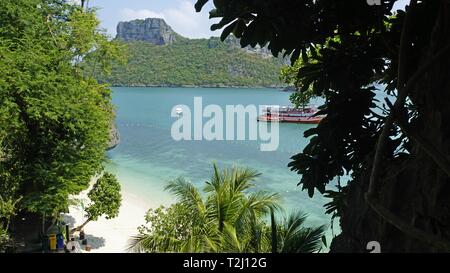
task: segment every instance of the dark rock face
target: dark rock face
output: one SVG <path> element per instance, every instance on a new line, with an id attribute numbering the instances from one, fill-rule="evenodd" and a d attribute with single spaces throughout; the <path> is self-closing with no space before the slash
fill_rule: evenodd
<path id="1" fill-rule="evenodd" d="M 110 150 L 115 148 L 120 142 L 120 138 L 118 130 L 116 125 L 114 121 L 113 121 L 111 125 L 110 133 L 109 138 L 109 142 L 107 150 Z"/>
<path id="2" fill-rule="evenodd" d="M 257 54 L 263 57 L 269 58 L 273 57 L 273 56 L 270 50 L 266 47 L 262 47 L 259 45 L 254 46 L 256 47 L 247 46 L 243 48 L 242 49 L 248 52 L 248 53 L 252 53 Z M 240 40 L 241 39 L 237 38 L 231 34 L 231 35 L 226 38 L 224 42 L 229 45 L 241 48 Z"/>
<path id="3" fill-rule="evenodd" d="M 119 22 L 117 29 L 117 34 L 116 38 L 125 41 L 146 41 L 152 43 L 156 45 L 169 45 L 173 43 L 176 39 L 177 34 L 173 31 L 169 25 L 162 19 L 158 18 L 148 18 L 144 20 L 135 20 L 127 22 Z"/>
<path id="4" fill-rule="evenodd" d="M 249 45 L 245 47 L 241 47 L 240 39 L 235 37 L 232 33 L 231 35 L 226 38 L 224 42 L 226 44 L 233 47 L 242 48 L 245 52 L 253 54 L 256 54 L 264 58 L 272 58 L 273 56 L 271 50 L 269 50 L 268 46 L 261 47 L 258 43 L 255 47 L 253 47 Z M 290 65 L 290 56 L 287 56 L 282 58 L 285 65 Z M 283 55 L 280 53 L 279 58 Z"/>

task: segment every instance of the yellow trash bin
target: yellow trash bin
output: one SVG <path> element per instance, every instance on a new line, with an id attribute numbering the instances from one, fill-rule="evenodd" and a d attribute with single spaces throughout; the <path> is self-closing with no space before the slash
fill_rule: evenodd
<path id="1" fill-rule="evenodd" d="M 50 234 L 49 237 L 49 242 L 50 250 L 52 251 L 56 250 L 57 242 L 56 238 L 56 234 Z"/>

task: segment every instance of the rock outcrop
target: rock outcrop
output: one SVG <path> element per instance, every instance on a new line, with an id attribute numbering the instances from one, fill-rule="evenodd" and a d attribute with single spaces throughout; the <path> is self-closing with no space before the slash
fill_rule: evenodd
<path id="1" fill-rule="evenodd" d="M 258 43 L 255 47 L 253 47 L 249 45 L 243 48 L 242 48 L 240 43 L 240 39 L 235 37 L 232 33 L 225 39 L 224 43 L 230 46 L 240 48 L 248 53 L 256 54 L 264 58 L 272 58 L 273 56 L 272 52 L 269 50 L 268 46 L 261 47 Z M 290 65 L 290 56 L 282 57 L 282 53 L 278 56 L 283 59 L 283 63 L 286 65 Z"/>
<path id="2" fill-rule="evenodd" d="M 119 132 L 116 125 L 114 121 L 113 121 L 111 125 L 111 127 L 109 137 L 109 141 L 107 150 L 110 150 L 115 148 L 120 142 L 120 137 Z"/>
<path id="3" fill-rule="evenodd" d="M 262 47 L 259 45 L 254 46 L 256 47 L 247 46 L 243 48 L 242 49 L 248 52 L 249 53 L 254 53 L 266 58 L 270 58 L 273 57 L 273 56 L 270 50 L 266 47 Z M 232 34 L 226 38 L 224 42 L 229 45 L 232 46 L 236 47 L 241 48 L 240 40 L 241 39 L 237 38 Z"/>
<path id="4" fill-rule="evenodd" d="M 146 41 L 152 43 L 156 45 L 169 45 L 173 43 L 179 35 L 175 33 L 172 29 L 163 19 L 157 18 L 148 18 L 144 20 L 139 19 L 127 22 L 119 22 L 117 29 L 117 34 L 116 38 L 125 41 Z"/>

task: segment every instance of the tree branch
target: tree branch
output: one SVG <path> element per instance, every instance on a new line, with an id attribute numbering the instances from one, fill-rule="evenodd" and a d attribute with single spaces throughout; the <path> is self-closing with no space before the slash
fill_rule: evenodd
<path id="1" fill-rule="evenodd" d="M 433 144 L 423 137 L 416 131 L 412 128 L 408 122 L 404 118 L 396 117 L 397 123 L 406 136 L 411 139 L 418 143 L 420 147 L 424 150 L 447 175 L 450 176 L 450 162 L 447 157 L 436 148 Z"/>
<path id="2" fill-rule="evenodd" d="M 424 65 L 419 68 L 409 80 L 404 88 L 400 89 L 398 93 L 397 99 L 394 104 L 389 114 L 386 119 L 383 129 L 379 137 L 374 159 L 370 180 L 368 193 L 372 194 L 375 190 L 376 185 L 380 170 L 380 163 L 382 159 L 382 154 L 386 145 L 389 135 L 389 131 L 392 127 L 396 115 L 393 113 L 398 113 L 399 109 L 403 106 L 406 99 L 410 91 L 417 83 L 426 72 L 450 51 L 450 44 L 445 47 L 438 53 L 428 60 Z"/>
<path id="3" fill-rule="evenodd" d="M 389 210 L 382 205 L 370 194 L 366 193 L 365 196 L 365 200 L 374 211 L 384 219 L 391 224 L 404 233 L 412 237 L 421 241 L 432 245 L 439 249 L 450 251 L 450 242 L 443 238 L 434 235 L 417 228 L 410 224 L 406 222 L 394 214 Z"/>
<path id="4" fill-rule="evenodd" d="M 408 11 L 404 20 L 402 31 L 400 39 L 399 53 L 398 62 L 397 86 L 397 90 L 400 90 L 404 86 L 406 75 L 407 69 L 407 65 L 406 61 L 408 57 L 407 51 L 408 47 L 409 35 L 410 31 L 409 31 L 411 16 L 411 14 L 417 4 L 417 0 L 412 0 L 408 8 Z"/>
<path id="5" fill-rule="evenodd" d="M 56 47 L 60 48 L 59 47 L 56 37 L 53 32 L 50 25 L 50 16 L 49 14 L 46 18 L 46 23 L 50 34 Z"/>
<path id="6" fill-rule="evenodd" d="M 73 228 L 70 232 L 70 234 L 74 234 L 73 233 L 81 231 L 90 221 L 92 221 L 91 217 L 90 219 L 89 217 L 84 223 L 77 227 Z"/>
<path id="7" fill-rule="evenodd" d="M 408 24 L 410 20 L 411 8 L 415 7 L 417 3 L 417 0 L 412 0 L 404 21 L 400 42 L 399 55 L 398 65 L 397 86 L 397 90 L 400 90 L 395 104 L 399 104 L 403 105 L 409 91 L 405 88 L 403 88 L 404 84 L 404 79 L 406 72 L 406 68 L 405 61 L 407 57 L 406 51 L 408 28 Z M 375 190 L 376 180 L 380 171 L 380 163 L 382 158 L 382 154 L 386 145 L 390 130 L 394 121 L 394 117 L 391 110 L 390 114 L 386 118 L 384 126 L 379 137 L 375 153 L 368 191 L 371 195 Z"/>
<path id="8" fill-rule="evenodd" d="M 365 199 L 369 206 L 382 218 L 406 234 L 412 237 L 430 244 L 441 249 L 450 250 L 450 242 L 444 239 L 419 229 L 401 219 L 377 201 L 375 193 L 380 171 L 380 162 L 382 161 L 383 153 L 389 137 L 389 133 L 395 120 L 399 117 L 400 110 L 404 109 L 405 100 L 410 92 L 416 85 L 417 83 L 427 71 L 449 52 L 450 48 L 450 43 L 431 58 L 414 73 L 405 85 L 403 84 L 405 73 L 404 59 L 406 39 L 405 35 L 408 26 L 404 26 L 400 51 L 399 56 L 399 66 L 397 86 L 398 94 L 397 99 L 391 109 L 379 137 L 376 149 L 368 190 L 365 195 Z M 438 150 L 419 135 L 415 134 L 401 119 L 397 121 L 407 136 L 417 141 L 429 156 L 448 174 L 450 173 L 450 165 L 446 157 L 439 152 Z M 410 12 L 409 11 L 405 20 L 405 24 L 407 23 Z M 412 1 L 411 5 L 417 4 L 417 1 Z"/>

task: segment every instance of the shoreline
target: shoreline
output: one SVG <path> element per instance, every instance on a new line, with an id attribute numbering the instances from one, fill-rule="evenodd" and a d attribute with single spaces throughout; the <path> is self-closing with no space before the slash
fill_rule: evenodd
<path id="1" fill-rule="evenodd" d="M 137 228 L 141 225 L 145 224 L 145 213 L 151 208 L 156 208 L 160 204 L 154 204 L 143 199 L 129 192 L 122 189 L 122 201 L 118 217 L 109 220 L 104 217 L 99 218 L 98 220 L 89 222 L 84 228 L 85 235 L 89 245 L 93 248 L 89 253 L 125 253 L 128 244 L 128 240 L 133 236 L 138 234 Z M 69 213 L 63 215 L 65 221 L 69 224 L 71 229 L 81 224 L 85 221 L 84 212 L 80 205 L 72 205 L 69 209 Z M 88 199 L 87 194 L 94 183 L 96 178 L 91 180 L 91 185 L 88 189 L 73 197 L 75 199 L 82 200 L 86 203 Z"/>
<path id="2" fill-rule="evenodd" d="M 112 84 L 108 86 L 113 88 L 117 87 L 142 88 L 206 88 L 227 89 L 278 89 L 281 91 L 288 91 L 290 90 L 286 90 L 287 86 L 227 86 L 205 85 L 200 86 L 188 85 L 112 85 Z"/>

